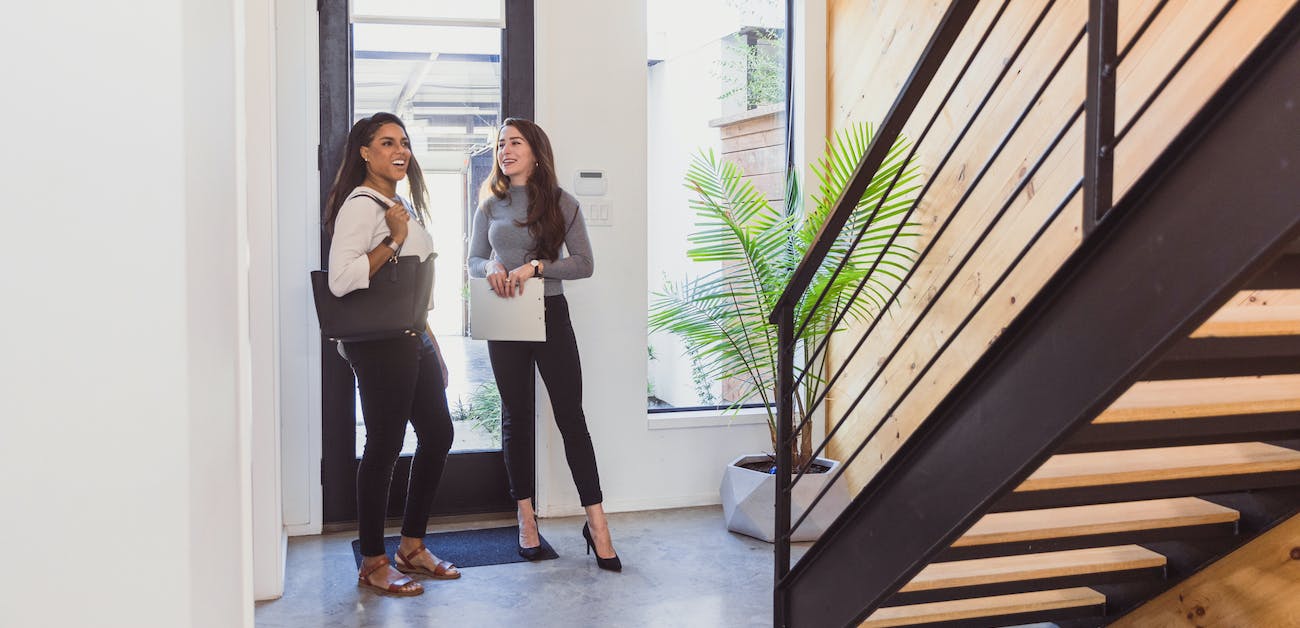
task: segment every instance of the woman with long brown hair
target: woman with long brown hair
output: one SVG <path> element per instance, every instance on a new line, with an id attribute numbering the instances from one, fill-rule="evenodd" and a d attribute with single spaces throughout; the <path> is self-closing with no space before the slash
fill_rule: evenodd
<path id="1" fill-rule="evenodd" d="M 561 281 L 588 278 L 593 272 L 593 258 L 586 228 L 577 200 L 558 186 L 552 146 L 544 131 L 532 121 L 510 117 L 500 126 L 493 169 L 487 180 L 474 222 L 469 251 L 469 275 L 478 278 L 486 277 L 496 294 L 506 298 L 521 293 L 523 281 L 544 279 L 546 341 L 488 341 L 489 355 L 502 401 L 502 446 L 512 497 L 518 502 L 519 554 L 532 561 L 542 557 L 533 504 L 534 476 L 535 410 L 533 386 L 536 371 L 541 373 L 565 447 L 566 459 L 588 519 L 582 530 L 589 553 L 595 549 L 597 565 L 604 570 L 621 571 L 621 562 L 614 549 L 605 513 L 594 451 L 582 408 L 582 378 L 578 350 Z"/>
<path id="2" fill-rule="evenodd" d="M 357 586 L 392 595 L 409 596 L 422 594 L 423 586 L 404 574 L 419 574 L 438 579 L 460 578 L 458 569 L 430 553 L 423 544 L 429 512 L 454 437 L 445 392 L 448 371 L 433 335 L 426 327 L 426 334 L 341 343 L 340 351 L 351 365 L 357 379 L 367 436 L 357 475 L 357 512 L 362 560 Z M 434 255 L 433 240 L 423 223 L 428 216 L 424 181 L 402 121 L 390 113 L 378 113 L 357 121 L 350 131 L 343 160 L 328 197 L 324 225 L 331 238 L 328 269 L 330 290 L 338 296 L 369 287 L 371 279 L 383 266 L 399 256 L 416 255 L 423 261 Z M 383 537 L 388 491 L 396 461 L 401 451 L 408 419 L 419 439 L 411 467 L 400 542 L 395 557 L 396 571 L 390 564 Z M 397 182 L 409 177 L 413 203 L 397 195 Z"/>

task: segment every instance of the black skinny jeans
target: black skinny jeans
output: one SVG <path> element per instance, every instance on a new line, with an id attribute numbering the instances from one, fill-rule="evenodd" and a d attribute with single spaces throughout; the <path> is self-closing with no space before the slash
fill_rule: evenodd
<path id="1" fill-rule="evenodd" d="M 545 296 L 545 323 L 547 340 L 543 342 L 488 341 L 489 356 L 502 401 L 502 448 L 512 496 L 516 501 L 534 497 L 535 404 L 534 387 L 534 366 L 539 371 L 549 394 L 555 419 L 563 440 L 567 460 L 583 507 L 603 502 L 592 441 L 588 432 L 582 407 L 582 378 L 578 350 L 564 295 Z"/>
<path id="2" fill-rule="evenodd" d="M 422 539 L 426 532 L 430 509 L 453 439 L 453 430 L 438 356 L 428 336 L 422 334 L 381 340 L 345 343 L 345 352 L 357 378 L 366 432 L 364 451 L 357 474 L 358 524 L 362 556 L 378 556 L 386 553 L 383 541 L 384 523 L 394 466 L 402 448 L 407 420 L 414 427 L 418 442 L 411 467 L 401 535 Z"/>

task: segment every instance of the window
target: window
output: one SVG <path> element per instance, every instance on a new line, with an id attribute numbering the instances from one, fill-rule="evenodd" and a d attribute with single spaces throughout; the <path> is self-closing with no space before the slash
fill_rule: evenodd
<path id="1" fill-rule="evenodd" d="M 648 279 L 652 304 L 666 284 L 720 270 L 721 264 L 690 261 L 687 253 L 697 218 L 690 204 L 693 196 L 683 185 L 688 166 L 694 154 L 709 150 L 742 168 L 746 179 L 774 205 L 783 207 L 787 173 L 785 80 L 786 54 L 786 0 L 657 0 L 647 4 L 649 84 L 648 231 L 649 242 Z M 762 401 L 755 395 L 741 399 L 747 383 L 735 378 L 716 382 L 704 373 L 698 360 L 676 335 L 657 331 L 648 338 L 647 407 L 652 411 L 696 409 Z"/>

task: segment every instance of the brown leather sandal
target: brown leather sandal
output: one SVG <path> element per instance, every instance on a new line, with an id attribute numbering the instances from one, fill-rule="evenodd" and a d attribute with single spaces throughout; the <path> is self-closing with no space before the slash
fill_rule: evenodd
<path id="1" fill-rule="evenodd" d="M 460 578 L 461 574 L 452 563 L 439 559 L 432 570 L 426 567 L 413 564 L 413 559 L 428 549 L 422 545 L 405 555 L 399 550 L 395 552 L 396 560 L 396 568 L 403 573 L 424 575 L 436 579 L 450 580 Z"/>
<path id="2" fill-rule="evenodd" d="M 385 555 L 382 560 L 364 569 L 358 576 L 358 587 L 367 588 L 383 594 L 398 596 L 418 596 L 424 592 L 423 586 L 406 575 L 384 586 L 375 584 L 368 580 L 369 575 L 391 563 Z"/>

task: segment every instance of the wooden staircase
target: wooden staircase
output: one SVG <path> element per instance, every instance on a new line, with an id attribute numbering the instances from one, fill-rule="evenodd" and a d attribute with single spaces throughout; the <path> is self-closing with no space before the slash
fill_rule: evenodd
<path id="1" fill-rule="evenodd" d="M 1268 289 L 1252 285 L 1217 312 L 1099 416 L 1074 434 L 1059 450 L 873 614 L 861 626 L 1002 626 L 1051 620 L 1069 626 L 1101 626 L 1300 510 L 1300 271 L 1300 252 L 1293 249 L 1256 281 Z M 1264 374 L 1251 374 L 1252 362 Z"/>
<path id="2" fill-rule="evenodd" d="M 1111 118 L 1107 45 L 1114 45 L 1116 1 L 1088 2 L 1088 76 L 1085 115 L 1081 242 L 972 361 L 962 362 L 950 389 L 935 388 L 921 411 L 906 405 L 933 388 L 934 370 L 957 346 L 950 341 L 979 320 L 1012 275 L 1002 274 L 964 317 L 924 319 L 956 284 L 955 274 L 919 299 L 918 322 L 881 341 L 882 365 L 901 354 L 918 360 L 876 370 L 857 395 L 835 424 L 861 428 L 834 436 L 842 450 L 872 455 L 864 484 L 825 532 L 793 565 L 782 537 L 775 550 L 774 623 L 780 626 L 1006 626 L 1047 621 L 1065 628 L 1122 624 L 1148 626 L 1157 606 L 1194 621 L 1206 609 L 1182 604 L 1193 580 L 1205 596 L 1260 602 L 1234 573 L 1234 590 L 1208 589 L 1202 583 L 1246 557 L 1257 573 L 1280 561 L 1290 565 L 1300 502 L 1300 245 L 1298 146 L 1276 129 L 1294 127 L 1300 48 L 1300 4 L 1293 3 L 1145 170 L 1112 203 Z M 882 128 L 888 138 L 912 112 L 940 63 L 974 3 L 952 2 Z M 784 347 L 793 346 L 794 300 L 804 293 L 840 226 L 828 223 L 772 314 Z M 862 418 L 852 414 L 882 373 L 895 374 L 887 401 Z M 957 267 L 1002 244 L 985 229 Z M 1270 581 L 1288 583 L 1268 600 L 1294 598 L 1294 571 L 1273 570 Z M 853 182 L 862 186 L 881 161 L 882 148 L 860 161 Z M 789 438 L 792 411 L 787 388 L 779 404 L 778 435 Z M 778 471 L 777 530 L 782 534 L 790 504 Z M 1009 266 L 1034 264 L 1028 247 Z M 1045 223 L 1032 242 L 1039 246 L 1055 223 Z M 1023 187 L 1042 162 L 1017 177 Z M 849 204 L 840 199 L 835 216 L 847 216 Z M 792 469 L 782 447 L 777 468 Z M 780 377 L 793 375 L 788 355 Z"/>

